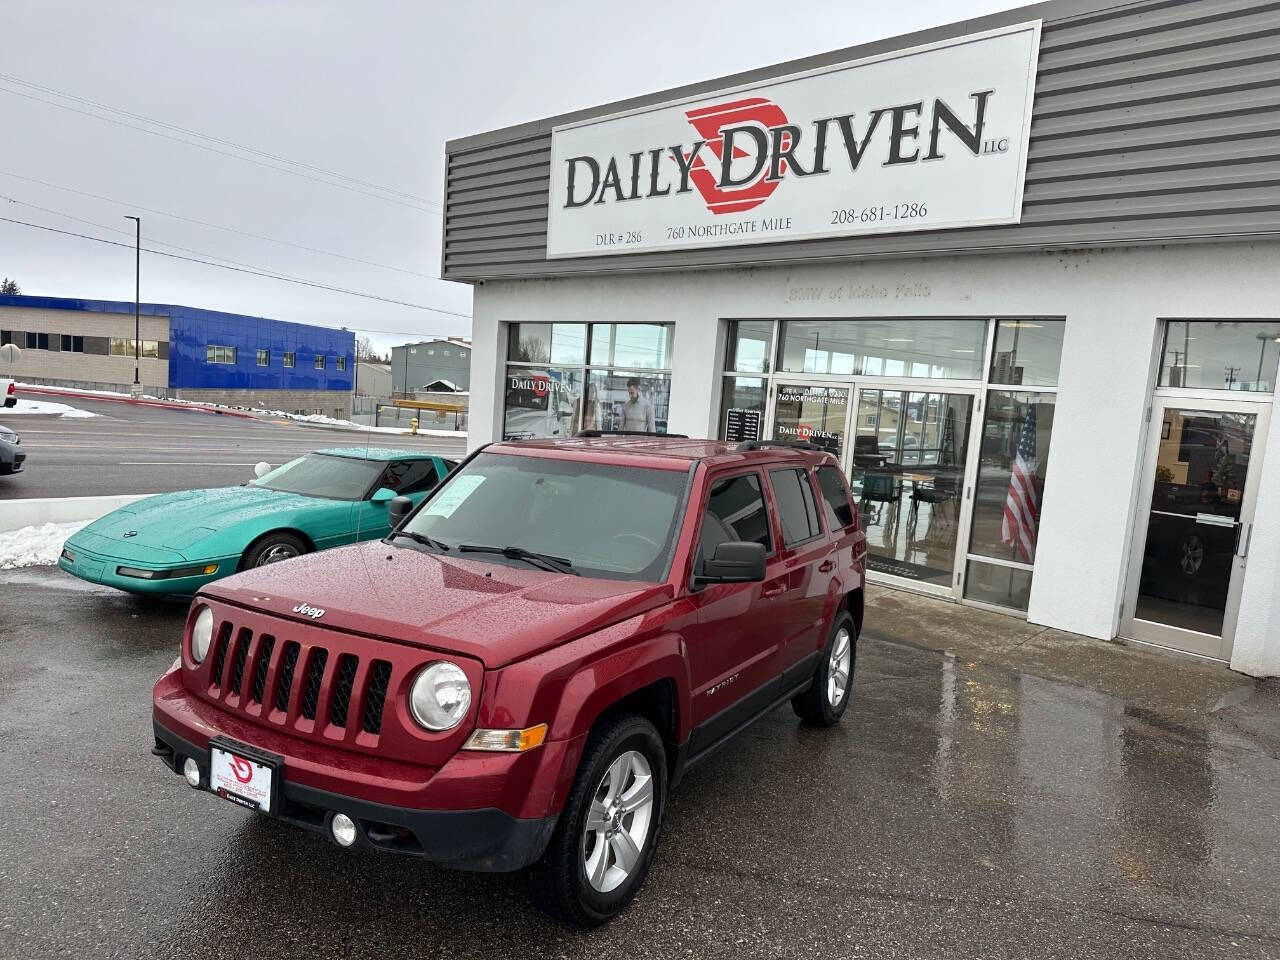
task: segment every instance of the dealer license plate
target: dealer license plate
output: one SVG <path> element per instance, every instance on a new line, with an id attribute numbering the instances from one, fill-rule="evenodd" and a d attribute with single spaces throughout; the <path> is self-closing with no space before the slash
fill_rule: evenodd
<path id="1" fill-rule="evenodd" d="M 273 814 L 280 764 L 278 760 L 264 756 L 254 756 L 233 746 L 229 747 L 215 740 L 210 742 L 210 789 L 222 797 L 246 808 Z"/>

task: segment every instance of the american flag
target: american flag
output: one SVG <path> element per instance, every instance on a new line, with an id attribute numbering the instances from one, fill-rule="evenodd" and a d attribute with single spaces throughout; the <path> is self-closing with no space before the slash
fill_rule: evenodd
<path id="1" fill-rule="evenodd" d="M 1016 547 L 1023 561 L 1032 563 L 1036 541 L 1038 518 L 1038 504 L 1035 484 L 1037 464 L 1036 441 L 1036 406 L 1029 406 L 1021 432 L 1011 473 L 1010 484 L 1004 507 L 1001 538 L 1005 544 Z"/>

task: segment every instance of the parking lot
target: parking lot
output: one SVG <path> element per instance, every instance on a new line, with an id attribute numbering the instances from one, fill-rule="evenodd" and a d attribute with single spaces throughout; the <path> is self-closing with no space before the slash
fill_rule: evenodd
<path id="1" fill-rule="evenodd" d="M 1280 768 L 1274 741 L 1254 736 L 1217 704 L 1238 702 L 1250 682 L 1223 669 L 1106 644 L 1070 644 L 1009 618 L 969 612 L 883 591 L 874 595 L 858 657 L 853 710 L 830 731 L 801 728 L 787 708 L 775 712 L 694 774 L 673 794 L 654 871 L 635 905 L 611 926 L 584 934 L 556 926 L 527 905 L 519 876 L 453 873 L 370 851 L 345 852 L 326 840 L 193 792 L 150 755 L 150 685 L 174 658 L 186 604 L 135 600 L 41 567 L 0 573 L 0 804 L 6 829 L 0 852 L 0 956 L 94 957 L 711 957 L 1275 957 L 1280 949 Z M 926 620 L 951 634 L 914 632 Z"/>
<path id="2" fill-rule="evenodd" d="M 119 402 L 76 398 L 67 402 L 95 417 L 69 418 L 0 414 L 0 422 L 19 432 L 29 457 L 22 474 L 0 478 L 0 499 L 149 493 L 242 483 L 251 477 L 253 465 L 264 460 L 274 465 L 318 447 L 377 445 L 421 449 L 457 459 L 465 452 L 465 437 L 416 436 L 323 429 L 280 420 L 231 417 L 171 408 L 140 406 Z"/>

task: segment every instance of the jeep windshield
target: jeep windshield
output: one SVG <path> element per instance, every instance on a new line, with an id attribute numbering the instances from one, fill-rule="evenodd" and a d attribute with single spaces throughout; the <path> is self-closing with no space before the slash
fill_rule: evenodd
<path id="1" fill-rule="evenodd" d="M 548 570 L 559 568 L 585 577 L 656 582 L 666 579 L 690 479 L 687 472 L 518 455 L 482 453 L 448 479 L 405 525 L 392 543 L 412 549 L 446 549 L 471 559 Z M 538 564 L 536 557 L 551 558 Z"/>

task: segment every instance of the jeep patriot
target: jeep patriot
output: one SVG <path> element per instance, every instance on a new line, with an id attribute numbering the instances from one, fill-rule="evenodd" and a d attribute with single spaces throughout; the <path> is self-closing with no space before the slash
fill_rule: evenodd
<path id="1" fill-rule="evenodd" d="M 630 901 L 651 866 L 668 795 L 684 774 L 756 720 L 788 700 L 803 723 L 836 724 L 848 705 L 864 600 L 865 540 L 846 480 L 833 455 L 803 445 L 763 442 L 739 445 L 644 435 L 494 443 L 477 451 L 410 514 L 408 500 L 393 502 L 393 532 L 385 539 L 305 556 L 232 576 L 201 589 L 190 609 L 177 662 L 155 683 L 153 713 L 156 754 L 191 785 L 255 811 L 328 835 L 339 844 L 414 855 L 454 868 L 497 871 L 529 868 L 530 894 L 538 905 L 567 922 L 590 926 L 609 920 Z"/>

